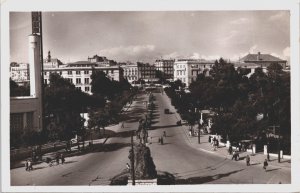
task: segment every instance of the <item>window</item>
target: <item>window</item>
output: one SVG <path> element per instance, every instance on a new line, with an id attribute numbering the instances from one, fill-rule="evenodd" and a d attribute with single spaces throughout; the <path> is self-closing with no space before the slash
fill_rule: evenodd
<path id="1" fill-rule="evenodd" d="M 44 72 L 44 75 L 47 75 L 47 72 Z"/>
<path id="2" fill-rule="evenodd" d="M 111 74 L 113 74 L 114 70 L 111 70 Z"/>
<path id="3" fill-rule="evenodd" d="M 86 70 L 85 69 L 84 74 L 89 74 L 89 72 L 90 71 Z"/>
<path id="4" fill-rule="evenodd" d="M 72 78 L 68 78 L 67 80 L 71 83 L 72 83 Z"/>
<path id="5" fill-rule="evenodd" d="M 85 84 L 89 84 L 89 78 L 85 78 L 84 81 Z"/>
<path id="6" fill-rule="evenodd" d="M 89 92 L 90 91 L 90 87 L 85 87 L 85 92 Z"/>
<path id="7" fill-rule="evenodd" d="M 81 78 L 76 78 L 76 84 L 81 84 Z"/>
<path id="8" fill-rule="evenodd" d="M 60 71 L 59 74 L 62 75 L 62 71 Z"/>
<path id="9" fill-rule="evenodd" d="M 68 75 L 72 75 L 72 71 L 68 71 Z"/>
<path id="10" fill-rule="evenodd" d="M 44 84 L 47 85 L 47 79 L 44 79 Z"/>
<path id="11" fill-rule="evenodd" d="M 80 71 L 76 71 L 76 75 L 80 75 Z"/>

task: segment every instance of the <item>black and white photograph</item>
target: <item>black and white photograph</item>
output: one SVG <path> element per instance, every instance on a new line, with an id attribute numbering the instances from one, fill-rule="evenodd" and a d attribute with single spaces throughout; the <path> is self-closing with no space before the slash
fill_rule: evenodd
<path id="1" fill-rule="evenodd" d="M 299 126 L 299 88 L 299 68 L 299 53 L 292 53 L 299 50 L 299 35 L 293 32 L 294 20 L 299 23 L 299 8 L 266 9 L 257 5 L 259 9 L 202 9 L 197 6 L 193 9 L 117 9 L 102 8 L 87 10 L 70 10 L 57 4 L 58 10 L 37 7 L 6 10 L 6 32 L 8 37 L 5 54 L 1 50 L 1 56 L 6 55 L 6 63 L 1 62 L 5 67 L 6 75 L 1 77 L 1 86 L 6 85 L 6 91 L 1 89 L 1 96 L 6 95 L 5 106 L 1 106 L 1 119 L 7 122 L 1 126 L 1 136 L 7 143 L 1 142 L 2 160 L 1 168 L 7 166 L 2 175 L 7 187 L 19 188 L 50 187 L 57 189 L 71 187 L 76 191 L 76 187 L 128 188 L 146 187 L 146 191 L 151 191 L 152 187 L 173 188 L 185 186 L 201 188 L 204 184 L 214 188 L 220 185 L 274 185 L 279 188 L 293 186 L 299 172 L 294 172 L 294 168 L 299 168 L 299 158 L 294 160 L 296 149 L 292 144 L 299 144 L 299 132 L 292 134 Z M 298 18 L 293 19 L 295 12 Z M 298 41 L 295 47 L 293 40 Z"/>

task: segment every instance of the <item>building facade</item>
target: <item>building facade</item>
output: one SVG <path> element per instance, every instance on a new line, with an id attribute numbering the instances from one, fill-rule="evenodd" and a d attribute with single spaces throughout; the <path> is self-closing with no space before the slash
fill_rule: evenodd
<path id="1" fill-rule="evenodd" d="M 138 62 L 137 64 L 138 70 L 138 77 L 146 82 L 153 82 L 158 81 L 157 77 L 156 76 L 156 69 L 154 65 L 151 65 L 147 63 L 142 63 Z"/>
<path id="2" fill-rule="evenodd" d="M 203 73 L 207 76 L 209 76 L 209 72 L 212 67 L 214 64 L 214 62 L 212 61 L 208 61 L 200 59 L 176 59 L 174 63 L 174 81 L 179 80 L 181 80 L 183 84 L 184 83 L 186 87 L 189 87 L 190 84 L 197 79 L 197 76 L 202 73 Z"/>
<path id="3" fill-rule="evenodd" d="M 112 80 L 119 81 L 124 78 L 123 77 L 123 73 L 122 69 L 118 66 L 111 66 L 103 67 L 98 65 L 98 64 L 87 61 L 77 61 L 79 62 L 70 63 L 59 68 L 45 68 L 44 71 L 44 84 L 49 84 L 50 82 L 49 78 L 51 73 L 57 73 L 75 85 L 75 87 L 86 93 L 91 94 L 92 94 L 91 89 L 91 79 L 92 71 L 95 70 L 103 71 L 107 76 L 109 78 Z"/>
<path id="4" fill-rule="evenodd" d="M 24 86 L 28 84 L 29 84 L 29 75 L 30 77 L 29 68 L 29 64 L 27 63 L 18 63 L 20 64 L 15 63 L 11 63 L 10 68 L 10 78 L 14 81 L 20 86 Z"/>
<path id="5" fill-rule="evenodd" d="M 48 51 L 48 54 L 46 59 L 44 59 L 43 64 L 44 68 L 58 68 L 62 65 L 64 64 L 60 61 L 60 60 L 56 58 L 52 58 L 51 55 L 50 51 Z"/>
<path id="6" fill-rule="evenodd" d="M 104 67 L 117 65 L 117 62 L 113 61 L 115 60 L 110 60 L 103 56 L 98 56 L 97 54 L 92 57 L 88 57 L 88 61 L 92 63 L 96 63 L 98 66 L 102 66 Z"/>
<path id="7" fill-rule="evenodd" d="M 239 62 L 244 63 L 253 63 L 258 65 L 263 68 L 267 68 L 270 64 L 275 62 L 279 64 L 285 69 L 287 68 L 287 61 L 271 55 L 272 54 L 262 54 L 259 52 L 256 54 L 249 54 L 240 59 Z"/>
<path id="8" fill-rule="evenodd" d="M 171 59 L 168 60 L 164 59 L 159 59 L 155 61 L 154 66 L 157 68 L 155 69 L 161 72 L 163 77 L 168 80 L 173 80 L 174 78 L 174 64 L 175 60 Z"/>
<path id="9" fill-rule="evenodd" d="M 34 34 L 29 36 L 29 70 L 30 96 L 26 96 L 10 97 L 10 130 L 12 135 L 17 135 L 19 136 L 28 132 L 33 131 L 38 131 L 42 130 L 43 120 L 42 109 L 41 74 L 41 63 L 40 59 L 41 57 L 40 48 L 40 44 L 41 40 L 39 35 Z"/>
<path id="10" fill-rule="evenodd" d="M 124 65 L 120 66 L 123 70 L 123 75 L 125 79 L 127 79 L 130 84 L 131 84 L 135 81 L 139 81 L 137 80 L 141 77 L 139 77 L 138 68 L 137 64 L 127 64 L 129 65 Z"/>

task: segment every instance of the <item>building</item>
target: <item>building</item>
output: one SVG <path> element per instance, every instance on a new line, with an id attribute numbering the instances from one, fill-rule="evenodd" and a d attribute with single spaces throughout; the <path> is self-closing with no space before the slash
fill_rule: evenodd
<path id="1" fill-rule="evenodd" d="M 43 64 L 44 68 L 58 68 L 62 65 L 64 64 L 60 61 L 60 60 L 56 58 L 52 58 L 51 55 L 50 51 L 48 51 L 48 55 L 46 59 L 44 59 Z"/>
<path id="2" fill-rule="evenodd" d="M 264 65 L 263 67 L 259 64 L 254 63 L 250 63 L 234 62 L 233 64 L 235 69 L 237 70 L 242 69 L 247 69 L 249 72 L 246 76 L 249 78 L 251 75 L 255 73 L 255 69 L 258 68 L 262 68 L 263 72 L 266 73 L 267 71 L 267 69 Z"/>
<path id="3" fill-rule="evenodd" d="M 102 66 L 104 67 L 118 65 L 116 64 L 118 63 L 113 60 L 108 60 L 106 57 L 102 56 L 94 55 L 94 56 L 90 58 L 91 57 L 88 57 L 88 61 L 94 63 L 98 64 L 98 66 Z"/>
<path id="4" fill-rule="evenodd" d="M 166 79 L 169 80 L 173 80 L 174 76 L 174 66 L 173 68 L 175 60 L 171 59 L 168 60 L 164 59 L 159 59 L 155 61 L 154 65 L 158 71 L 162 72 L 162 76 Z"/>
<path id="5" fill-rule="evenodd" d="M 139 77 L 138 69 L 138 65 L 136 64 L 126 64 L 128 65 L 123 65 L 119 66 L 123 69 L 123 75 L 125 79 L 127 79 L 130 84 L 131 84 L 135 81 L 139 81 L 137 80 L 141 77 Z"/>
<path id="6" fill-rule="evenodd" d="M 38 131 L 42 130 L 43 121 L 42 116 L 43 118 L 42 111 L 42 96 L 41 89 L 42 91 L 41 82 L 41 64 L 40 57 L 41 59 L 40 46 L 41 41 L 39 35 L 34 34 L 29 36 L 29 70 L 30 96 L 26 96 L 10 97 L 10 131 L 13 136 L 19 136 L 28 132 L 34 131 Z"/>
<path id="7" fill-rule="evenodd" d="M 287 61 L 271 55 L 272 54 L 262 54 L 259 52 L 256 54 L 249 54 L 240 59 L 239 62 L 244 63 L 253 63 L 258 65 L 263 68 L 267 68 L 270 64 L 275 62 L 279 64 L 285 69 L 287 68 Z"/>
<path id="8" fill-rule="evenodd" d="M 77 61 L 79 62 L 69 63 L 58 68 L 44 68 L 44 82 L 45 84 L 49 84 L 50 82 L 49 78 L 51 73 L 58 73 L 64 78 L 68 80 L 75 85 L 76 88 L 80 89 L 84 92 L 90 94 L 92 94 L 91 89 L 91 80 L 90 76 L 91 76 L 93 70 L 97 70 L 102 71 L 112 80 L 119 81 L 124 78 L 123 77 L 123 70 L 118 66 L 106 66 L 108 67 L 99 66 L 99 64 L 93 62 L 87 61 Z"/>
<path id="9" fill-rule="evenodd" d="M 138 77 L 146 82 L 153 82 L 158 81 L 157 77 L 156 76 L 156 69 L 154 65 L 151 65 L 147 63 L 142 63 L 138 62 L 137 64 L 138 70 Z"/>
<path id="10" fill-rule="evenodd" d="M 209 72 L 212 67 L 214 64 L 214 62 L 212 61 L 208 61 L 201 59 L 176 59 L 174 63 L 174 81 L 179 80 L 181 80 L 183 84 L 184 83 L 186 87 L 189 87 L 190 84 L 197 79 L 197 76 L 202 73 L 204 73 L 207 77 L 209 74 Z"/>
<path id="11" fill-rule="evenodd" d="M 20 64 L 15 63 L 11 63 L 10 66 L 10 78 L 14 81 L 20 86 L 24 86 L 28 84 L 29 84 L 29 75 L 30 77 L 29 68 L 29 64 L 27 63 L 18 63 Z"/>

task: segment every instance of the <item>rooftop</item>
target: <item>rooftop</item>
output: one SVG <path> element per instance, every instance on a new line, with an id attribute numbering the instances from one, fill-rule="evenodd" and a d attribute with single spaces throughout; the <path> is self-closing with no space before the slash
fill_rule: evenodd
<path id="1" fill-rule="evenodd" d="M 259 52 L 256 54 L 249 54 L 240 59 L 240 61 L 246 62 L 249 61 L 260 61 L 277 62 L 284 62 L 287 60 L 283 60 L 277 57 L 273 56 L 270 54 L 262 54 Z"/>

